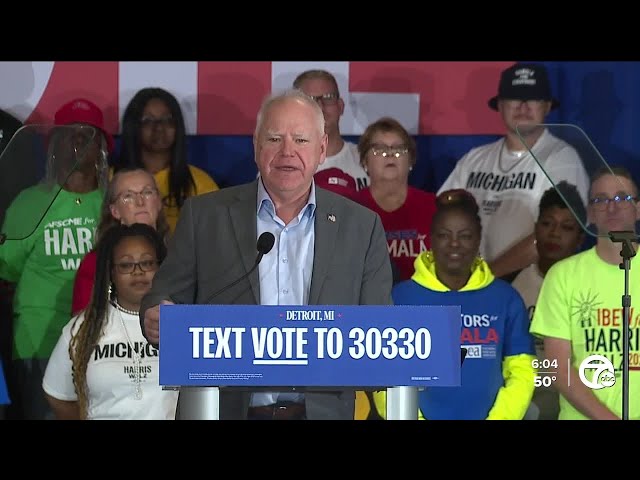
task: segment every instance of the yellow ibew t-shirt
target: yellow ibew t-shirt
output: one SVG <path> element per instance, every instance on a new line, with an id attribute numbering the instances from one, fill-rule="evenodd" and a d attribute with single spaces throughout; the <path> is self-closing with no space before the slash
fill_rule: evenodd
<path id="1" fill-rule="evenodd" d="M 591 390 L 598 399 L 618 416 L 622 417 L 622 390 L 623 314 L 621 299 L 624 289 L 624 272 L 619 266 L 606 263 L 597 254 L 594 248 L 558 262 L 545 275 L 530 330 L 535 335 L 565 339 L 572 343 L 572 364 L 578 372 L 583 359 L 591 355 L 597 354 L 608 358 L 615 370 L 615 382 L 612 386 Z M 630 311 L 629 384 L 629 419 L 640 419 L 640 261 L 637 256 L 632 259 L 630 273 L 630 292 L 632 304 Z M 561 395 L 559 420 L 588 418 L 577 410 Z M 584 372 L 586 380 L 596 383 L 595 370 L 587 368 Z M 557 359 L 558 367 L 566 363 L 566 359 Z M 582 381 L 578 378 L 572 381 Z"/>

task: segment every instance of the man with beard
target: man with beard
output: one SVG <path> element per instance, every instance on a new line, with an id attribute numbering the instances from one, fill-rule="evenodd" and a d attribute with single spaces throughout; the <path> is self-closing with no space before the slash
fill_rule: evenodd
<path id="1" fill-rule="evenodd" d="M 506 135 L 495 142 L 474 148 L 459 160 L 451 174 L 441 187 L 438 193 L 452 189 L 466 189 L 474 195 L 479 205 L 483 228 L 481 254 L 488 262 L 496 277 L 512 278 L 520 270 L 537 261 L 537 253 L 534 240 L 534 225 L 538 215 L 538 207 L 541 196 L 552 185 L 547 175 L 555 182 L 563 180 L 577 186 L 583 201 L 586 205 L 589 181 L 587 173 L 576 150 L 566 142 L 554 136 L 544 125 L 544 119 L 551 111 L 559 106 L 559 101 L 553 97 L 546 69 L 542 65 L 517 63 L 502 72 L 497 95 L 487 101 L 490 108 L 500 113 L 506 129 Z"/>

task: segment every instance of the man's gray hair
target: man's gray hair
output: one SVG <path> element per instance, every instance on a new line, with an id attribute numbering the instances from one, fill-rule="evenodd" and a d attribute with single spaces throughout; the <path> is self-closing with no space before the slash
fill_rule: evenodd
<path id="1" fill-rule="evenodd" d="M 322 110 L 316 101 L 298 89 L 288 89 L 286 91 L 270 95 L 264 99 L 257 115 L 256 126 L 254 136 L 257 138 L 261 130 L 265 114 L 273 105 L 280 103 L 289 99 L 294 99 L 299 100 L 312 108 L 316 116 L 319 131 L 320 135 L 324 135 L 325 122 Z"/>

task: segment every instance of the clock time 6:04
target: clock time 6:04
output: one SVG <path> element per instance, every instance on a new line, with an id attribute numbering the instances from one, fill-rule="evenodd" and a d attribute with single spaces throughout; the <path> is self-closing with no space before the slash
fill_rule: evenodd
<path id="1" fill-rule="evenodd" d="M 556 368 L 558 367 L 558 363 L 557 359 L 548 359 L 546 358 L 541 360 L 537 359 L 532 360 L 532 367 L 536 369 L 541 369 Z"/>

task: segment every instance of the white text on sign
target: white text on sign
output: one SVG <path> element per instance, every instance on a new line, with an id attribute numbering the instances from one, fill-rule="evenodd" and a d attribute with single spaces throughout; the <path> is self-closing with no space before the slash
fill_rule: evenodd
<path id="1" fill-rule="evenodd" d="M 422 359 L 429 358 L 431 351 L 431 334 L 427 328 L 412 329 L 407 327 L 399 329 L 390 327 L 382 329 L 353 327 L 349 331 L 345 342 L 343 331 L 339 328 L 316 327 L 311 330 L 316 337 L 316 359 L 338 359 L 346 352 L 353 359 L 369 358 L 374 359 L 382 357 L 389 360 L 399 357 L 403 359 L 417 358 Z M 309 362 L 308 339 L 309 329 L 305 327 L 250 327 L 254 364 L 274 364 L 305 365 Z M 189 327 L 192 338 L 192 358 L 222 359 L 243 358 L 243 336 L 246 331 L 245 327 Z"/>

